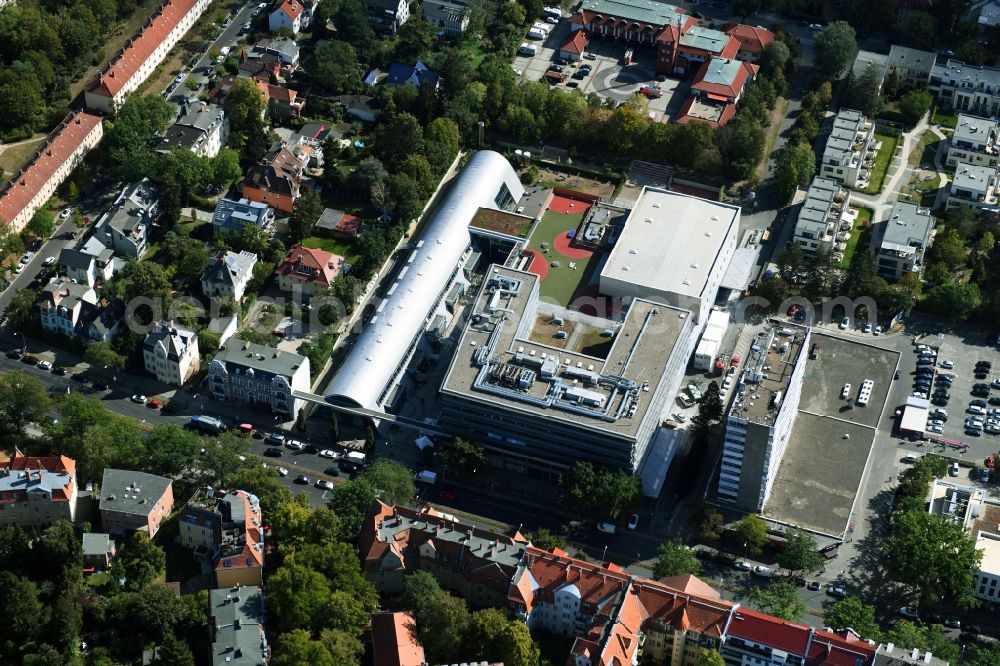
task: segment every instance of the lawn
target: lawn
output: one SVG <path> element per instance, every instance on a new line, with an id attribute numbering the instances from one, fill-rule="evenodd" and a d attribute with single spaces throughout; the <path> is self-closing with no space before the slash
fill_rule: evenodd
<path id="1" fill-rule="evenodd" d="M 5 180 L 19 168 L 34 152 L 46 136 L 40 134 L 37 138 L 26 141 L 17 145 L 13 145 L 6 147 L 0 155 L 0 168 L 4 173 L 3 181 Z"/>
<path id="2" fill-rule="evenodd" d="M 919 141 L 912 151 L 908 158 L 908 163 L 911 168 L 923 164 L 927 164 L 933 166 L 939 143 L 941 140 L 937 135 L 930 131 L 926 131 L 921 136 Z"/>
<path id="3" fill-rule="evenodd" d="M 303 239 L 301 245 L 307 248 L 318 248 L 331 253 L 346 257 L 352 256 L 356 256 L 353 245 L 350 241 L 314 236 Z"/>
<path id="4" fill-rule="evenodd" d="M 851 236 L 844 251 L 844 257 L 840 264 L 840 268 L 847 269 L 850 265 L 852 261 L 861 237 L 869 224 L 870 226 L 872 215 L 872 210 L 867 208 L 858 208 L 858 215 L 851 232 Z"/>
<path id="5" fill-rule="evenodd" d="M 544 242 L 549 248 L 542 255 L 549 264 L 549 271 L 540 286 L 540 296 L 546 300 L 564 306 L 568 306 L 574 294 L 581 285 L 587 284 L 596 264 L 592 255 L 586 258 L 571 259 L 560 254 L 554 247 L 554 239 L 565 235 L 567 231 L 578 228 L 583 218 L 583 213 L 570 214 L 558 213 L 550 210 L 546 212 L 532 233 L 528 245 L 539 252 Z M 558 268 L 551 265 L 554 260 L 559 262 Z M 571 261 L 577 268 L 570 268 Z"/>
<path id="6" fill-rule="evenodd" d="M 872 176 L 868 187 L 861 191 L 868 194 L 876 194 L 881 191 L 888 169 L 896 150 L 898 140 L 897 137 L 876 133 L 875 138 L 882 143 L 882 147 L 877 154 L 874 165 L 871 171 Z"/>
<path id="7" fill-rule="evenodd" d="M 939 125 L 944 128 L 955 129 L 957 125 L 957 114 L 943 112 L 939 110 L 935 110 L 931 120 L 931 124 Z"/>

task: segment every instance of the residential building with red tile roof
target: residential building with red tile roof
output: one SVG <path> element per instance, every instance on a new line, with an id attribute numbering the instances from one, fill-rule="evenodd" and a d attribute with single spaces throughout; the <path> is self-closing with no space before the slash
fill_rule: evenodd
<path id="1" fill-rule="evenodd" d="M 78 490 L 75 461 L 65 456 L 53 456 L 41 457 L 25 456 L 15 449 L 13 458 L 0 453 L 0 525 L 45 526 L 60 520 L 75 521 Z"/>
<path id="2" fill-rule="evenodd" d="M 219 588 L 240 585 L 261 585 L 264 562 L 264 543 L 262 514 L 258 498 L 247 491 L 237 490 L 230 492 L 206 489 L 186 505 L 179 518 L 179 538 L 181 545 L 194 550 L 196 559 L 212 566 L 215 574 L 215 587 Z"/>
<path id="3" fill-rule="evenodd" d="M 300 0 L 284 0 L 273 9 L 269 15 L 269 31 L 276 34 L 282 27 L 288 30 L 293 34 L 298 34 L 302 27 L 302 23 L 304 15 L 304 6 Z"/>
<path id="4" fill-rule="evenodd" d="M 126 96 L 138 88 L 154 71 L 180 39 L 194 24 L 209 4 L 211 0 L 166 0 L 163 4 L 153 13 L 126 44 L 98 74 L 96 78 L 85 90 L 85 105 L 89 109 L 114 115 L 125 100 Z"/>
<path id="5" fill-rule="evenodd" d="M 295 200 L 299 197 L 305 164 L 293 153 L 283 146 L 272 150 L 258 164 L 251 168 L 242 185 L 242 194 L 244 198 L 266 204 L 285 213 L 292 214 Z"/>
<path id="6" fill-rule="evenodd" d="M 757 62 L 765 47 L 775 39 L 774 33 L 762 27 L 735 23 L 730 23 L 721 27 L 723 31 L 736 39 L 739 43 L 739 50 L 736 56 L 738 59 L 750 62 Z"/>
<path id="7" fill-rule="evenodd" d="M 419 512 L 376 502 L 362 529 L 359 545 L 365 574 L 385 594 L 401 593 L 404 573 L 420 568 L 430 571 L 444 587 L 473 600 L 474 604 L 508 608 L 532 629 L 575 638 L 566 666 L 632 666 L 640 661 L 685 666 L 697 666 L 702 649 L 718 649 L 730 664 L 752 663 L 761 666 L 872 666 L 877 647 L 850 634 L 843 636 L 757 612 L 721 599 L 719 593 L 693 575 L 677 576 L 655 581 L 634 576 L 613 564 L 581 561 L 556 548 L 547 551 L 532 547 L 522 535 L 507 536 L 471 528 L 431 508 Z M 495 574 L 480 597 L 469 594 L 471 582 L 485 567 Z M 507 578 L 506 594 L 499 598 L 495 593 L 505 574 Z"/>
<path id="8" fill-rule="evenodd" d="M 344 257 L 330 253 L 318 248 L 308 248 L 301 246 L 293 246 L 274 270 L 278 278 L 278 287 L 284 291 L 292 291 L 297 287 L 312 295 L 323 293 L 331 287 L 334 279 L 340 274 L 344 263 Z"/>
<path id="9" fill-rule="evenodd" d="M 474 607 L 498 607 L 506 605 L 510 583 L 528 540 L 518 533 L 505 535 L 461 524 L 452 516 L 430 508 L 421 511 L 389 506 L 377 501 L 362 527 L 359 543 L 363 571 L 381 593 L 391 595 L 403 592 L 403 575 L 415 570 L 426 570 L 432 573 L 444 588 L 464 598 Z"/>
<path id="10" fill-rule="evenodd" d="M 259 81 L 256 83 L 267 101 L 267 107 L 266 116 L 278 120 L 299 117 L 306 102 L 305 98 L 299 95 L 297 91 L 285 87 Z"/>
<path id="11" fill-rule="evenodd" d="M 22 231 L 35 213 L 54 195 L 57 189 L 68 177 L 89 151 L 99 143 L 103 136 L 103 125 L 100 117 L 81 111 L 74 111 L 67 115 L 63 120 L 46 138 L 31 157 L 0 187 L 0 226 L 10 226 L 14 232 Z"/>
<path id="12" fill-rule="evenodd" d="M 717 126 L 725 125 L 735 114 L 737 104 L 747 85 L 752 82 L 759 70 L 759 66 L 748 62 L 734 59 L 713 58 L 701 65 L 691 86 L 691 96 L 684 101 L 676 122 L 683 123 L 698 120 Z"/>
<path id="13" fill-rule="evenodd" d="M 423 647 L 418 638 L 415 618 L 411 612 L 387 612 L 373 614 L 371 620 L 371 631 L 374 666 L 425 666 L 425 659 Z"/>

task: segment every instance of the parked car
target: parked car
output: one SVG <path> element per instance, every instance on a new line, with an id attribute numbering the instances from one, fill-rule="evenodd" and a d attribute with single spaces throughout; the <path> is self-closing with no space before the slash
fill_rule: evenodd
<path id="1" fill-rule="evenodd" d="M 843 598 L 847 596 L 847 593 L 845 589 L 841 587 L 832 585 L 828 585 L 826 591 L 828 595 L 838 598 Z"/>
<path id="2" fill-rule="evenodd" d="M 279 475 L 283 477 L 287 476 L 289 472 L 288 468 L 282 467 L 275 468 L 276 469 Z"/>
<path id="3" fill-rule="evenodd" d="M 62 210 L 58 217 L 59 220 L 67 220 L 72 213 L 72 208 L 67 208 Z"/>
<path id="4" fill-rule="evenodd" d="M 285 440 L 285 436 L 281 433 L 272 432 L 268 434 L 265 440 L 268 444 L 283 444 Z"/>
<path id="5" fill-rule="evenodd" d="M 324 469 L 324 474 L 335 477 L 339 477 L 341 473 L 339 467 L 333 466 Z"/>
<path id="6" fill-rule="evenodd" d="M 913 607 L 904 606 L 898 610 L 898 614 L 903 617 L 918 620 L 920 619 L 920 615 L 917 609 Z"/>
<path id="7" fill-rule="evenodd" d="M 949 469 L 949 475 L 953 477 L 959 477 L 960 467 L 958 462 L 953 462 Z"/>
<path id="8" fill-rule="evenodd" d="M 334 484 L 328 480 L 321 479 L 316 481 L 315 487 L 326 490 L 331 490 L 334 488 Z"/>
<path id="9" fill-rule="evenodd" d="M 279 448 L 274 447 L 270 447 L 264 451 L 264 456 L 269 457 L 275 457 L 275 458 L 283 456 L 283 451 Z"/>
<path id="10" fill-rule="evenodd" d="M 46 360 L 44 360 L 39 362 L 37 366 L 39 369 L 47 371 L 52 369 L 52 363 Z"/>
<path id="11" fill-rule="evenodd" d="M 300 473 L 295 479 L 295 483 L 300 484 L 304 484 L 308 485 L 311 481 L 309 477 Z"/>
<path id="12" fill-rule="evenodd" d="M 340 456 L 340 454 L 328 449 L 323 450 L 319 451 L 318 455 L 323 458 L 332 459 L 338 459 Z"/>
<path id="13" fill-rule="evenodd" d="M 133 403 L 140 404 L 145 404 L 147 399 L 146 396 L 139 394 L 133 394 L 130 399 Z"/>
<path id="14" fill-rule="evenodd" d="M 68 372 L 66 368 L 61 366 L 57 366 L 52 369 L 52 374 L 59 376 L 65 376 Z"/>
<path id="15" fill-rule="evenodd" d="M 770 568 L 762 565 L 758 565 L 753 567 L 753 572 L 754 574 L 765 578 L 769 578 L 773 576 L 773 570 Z"/>
<path id="16" fill-rule="evenodd" d="M 810 581 L 806 586 L 807 589 L 813 591 L 818 591 L 822 589 L 822 583 L 819 581 Z"/>
<path id="17" fill-rule="evenodd" d="M 847 317 L 843 317 L 838 327 L 842 330 L 846 330 L 850 325 L 850 319 Z"/>
<path id="18" fill-rule="evenodd" d="M 636 530 L 639 520 L 639 514 L 632 514 L 627 524 L 627 528 L 631 530 Z"/>
<path id="19" fill-rule="evenodd" d="M 301 442 L 294 440 L 288 440 L 285 444 L 286 448 L 293 451 L 301 451 L 305 448 L 305 444 Z"/>
<path id="20" fill-rule="evenodd" d="M 616 528 L 614 524 L 606 522 L 602 522 L 597 524 L 596 529 L 602 533 L 611 534 L 615 534 Z"/>
<path id="21" fill-rule="evenodd" d="M 740 560 L 742 561 L 737 561 L 734 565 L 736 569 L 743 571 L 753 571 L 753 566 L 747 562 Z"/>
<path id="22" fill-rule="evenodd" d="M 867 334 L 872 332 L 873 328 L 873 327 L 870 323 L 866 323 L 863 329 L 863 332 Z"/>
<path id="23" fill-rule="evenodd" d="M 639 92 L 649 98 L 658 98 L 662 96 L 662 89 L 658 86 L 644 85 L 640 87 Z"/>

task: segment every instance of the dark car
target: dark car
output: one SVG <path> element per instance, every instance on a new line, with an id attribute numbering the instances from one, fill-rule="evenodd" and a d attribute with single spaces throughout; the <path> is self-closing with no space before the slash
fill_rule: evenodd
<path id="1" fill-rule="evenodd" d="M 107 390 L 109 387 L 105 382 L 101 381 L 95 381 L 92 386 L 95 390 L 102 391 Z"/>
<path id="2" fill-rule="evenodd" d="M 927 358 L 921 358 L 916 361 L 917 366 L 930 366 L 934 365 L 934 360 Z"/>
<path id="3" fill-rule="evenodd" d="M 990 395 L 989 389 L 974 389 L 971 391 L 971 395 L 979 397 L 986 397 Z"/>
<path id="4" fill-rule="evenodd" d="M 316 454 L 321 450 L 318 446 L 311 444 L 306 444 L 303 449 L 304 453 Z"/>
<path id="5" fill-rule="evenodd" d="M 573 74 L 571 78 L 577 80 L 582 80 L 586 77 L 586 72 L 581 71 L 577 71 L 577 72 Z"/>
<path id="6" fill-rule="evenodd" d="M 23 356 L 24 352 L 19 349 L 12 349 L 6 353 L 6 357 L 13 359 L 19 359 Z"/>
<path id="7" fill-rule="evenodd" d="M 21 358 L 21 362 L 33 366 L 39 364 L 39 359 L 33 356 L 27 355 Z"/>
<path id="8" fill-rule="evenodd" d="M 983 400 L 972 400 L 971 402 L 970 400 L 970 405 L 984 408 L 987 406 L 987 402 Z"/>
<path id="9" fill-rule="evenodd" d="M 955 629 L 961 629 L 961 623 L 959 618 L 952 616 L 945 616 L 942 622 L 944 626 Z"/>
<path id="10" fill-rule="evenodd" d="M 996 396 L 989 398 L 988 403 L 990 405 L 992 405 L 996 406 L 1000 405 L 1000 397 Z"/>
<path id="11" fill-rule="evenodd" d="M 948 402 L 948 399 L 941 397 L 936 396 L 931 398 L 931 403 L 938 406 L 947 406 Z"/>
<path id="12" fill-rule="evenodd" d="M 66 368 L 61 366 L 57 366 L 52 369 L 52 374 L 59 376 L 63 376 L 67 374 Z"/>
<path id="13" fill-rule="evenodd" d="M 274 447 L 270 447 L 264 451 L 264 456 L 269 457 L 273 457 L 275 458 L 283 456 L 283 451 L 279 448 Z"/>
<path id="14" fill-rule="evenodd" d="M 847 596 L 847 592 L 843 588 L 838 586 L 828 585 L 826 591 L 828 595 L 838 598 L 843 598 Z"/>
<path id="15" fill-rule="evenodd" d="M 987 369 L 991 369 L 992 367 L 992 362 L 984 360 L 982 361 L 978 361 L 976 364 L 976 368 L 983 367 Z"/>
<path id="16" fill-rule="evenodd" d="M 950 400 L 950 394 L 946 392 L 938 390 L 940 391 L 935 391 L 932 397 L 937 399 L 941 399 L 945 401 Z"/>
<path id="17" fill-rule="evenodd" d="M 42 239 L 37 239 L 32 243 L 31 248 L 32 252 L 36 252 L 41 249 L 43 243 Z"/>
<path id="18" fill-rule="evenodd" d="M 987 390 L 989 389 L 989 385 L 985 383 L 978 383 L 973 385 L 974 390 L 975 389 L 981 390 L 985 389 Z"/>
<path id="19" fill-rule="evenodd" d="M 980 430 L 976 429 L 967 428 L 964 433 L 968 436 L 975 437 L 980 437 L 982 433 L 981 432 Z"/>
<path id="20" fill-rule="evenodd" d="M 295 483 L 300 484 L 310 484 L 310 479 L 307 475 L 299 474 L 294 481 Z"/>
<path id="21" fill-rule="evenodd" d="M 270 433 L 266 438 L 266 442 L 274 444 L 280 444 L 284 443 L 285 439 L 284 435 L 280 433 Z"/>
<path id="22" fill-rule="evenodd" d="M 335 477 L 339 477 L 341 472 L 339 468 L 335 466 L 331 466 L 324 470 L 324 474 Z"/>
<path id="23" fill-rule="evenodd" d="M 556 73 L 561 73 L 564 71 L 564 67 L 560 65 L 556 64 L 557 65 L 552 65 L 549 67 L 549 71 L 558 72 Z"/>
<path id="24" fill-rule="evenodd" d="M 555 65 L 561 66 L 565 66 L 569 64 L 570 63 L 566 60 L 562 58 L 557 58 L 553 61 Z"/>
<path id="25" fill-rule="evenodd" d="M 988 374 L 986 371 L 981 372 L 976 371 L 978 372 L 974 375 L 976 379 L 987 379 L 989 375 Z"/>

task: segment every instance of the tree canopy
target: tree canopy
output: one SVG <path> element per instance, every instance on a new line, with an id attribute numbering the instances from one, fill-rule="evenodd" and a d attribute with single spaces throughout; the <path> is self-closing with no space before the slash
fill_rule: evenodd
<path id="1" fill-rule="evenodd" d="M 749 596 L 750 602 L 761 611 L 783 619 L 795 621 L 799 619 L 806 609 L 805 605 L 801 600 L 795 586 L 787 581 L 782 580 L 771 583 L 768 588 L 752 587 Z"/>
<path id="2" fill-rule="evenodd" d="M 823 75 L 837 77 L 844 72 L 857 56 L 858 48 L 854 28 L 848 23 L 844 21 L 834 21 L 815 34 L 815 55 L 814 62 L 816 67 Z"/>
<path id="3" fill-rule="evenodd" d="M 687 574 L 699 575 L 701 571 L 701 563 L 690 549 L 678 540 L 671 540 L 661 544 L 658 548 L 657 555 L 657 560 L 653 568 L 653 577 L 657 579 Z"/>
<path id="4" fill-rule="evenodd" d="M 615 519 L 622 515 L 625 509 L 638 499 L 641 492 L 641 485 L 638 478 L 621 470 L 613 470 L 606 468 L 595 469 L 589 462 L 579 460 L 563 478 L 563 485 L 575 503 L 596 515 L 602 515 Z"/>

